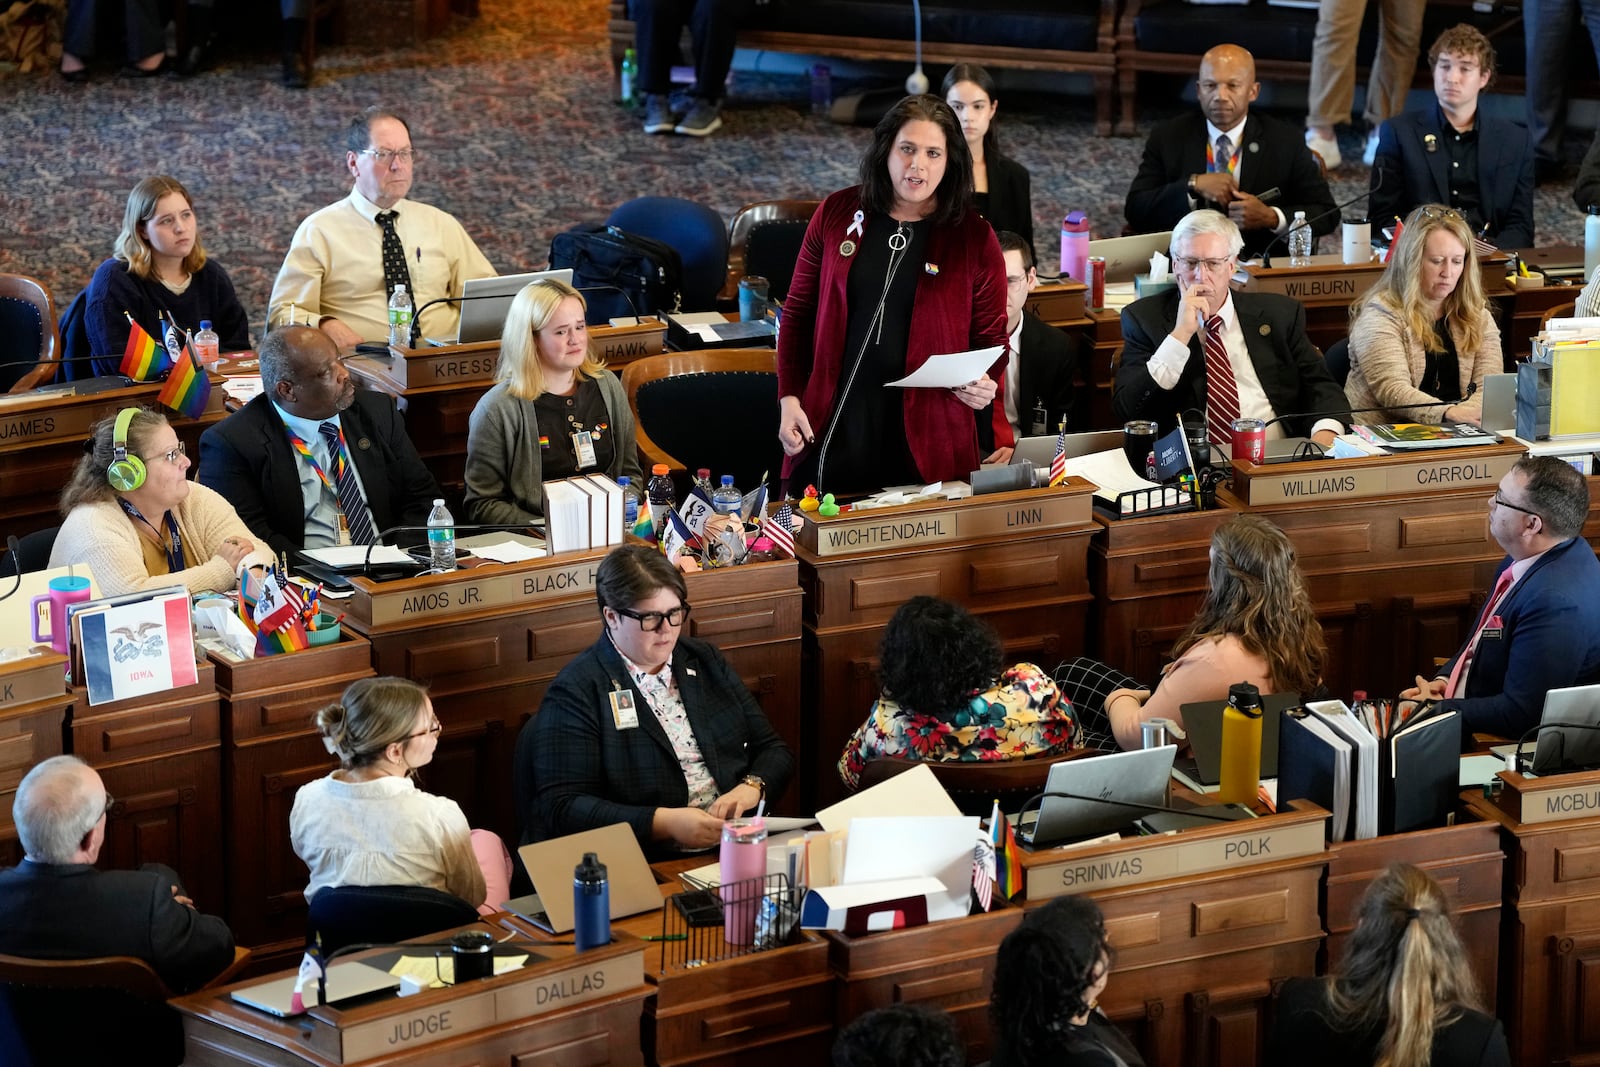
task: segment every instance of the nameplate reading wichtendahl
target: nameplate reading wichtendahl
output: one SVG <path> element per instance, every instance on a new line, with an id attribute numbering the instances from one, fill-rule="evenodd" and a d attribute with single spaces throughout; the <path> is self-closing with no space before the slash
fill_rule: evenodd
<path id="1" fill-rule="evenodd" d="M 808 513 L 798 542 L 814 554 L 825 557 L 983 538 L 1003 538 L 1090 523 L 1093 509 L 1087 483 L 1077 479 L 1084 492 L 1063 492 L 1060 488 L 997 494 L 992 497 L 977 497 L 951 502 L 864 510 L 822 520 Z"/>
<path id="2" fill-rule="evenodd" d="M 431 583 L 429 587 L 394 590 L 379 586 L 370 596 L 370 619 L 364 620 L 375 626 L 451 617 L 460 613 L 521 604 L 531 604 L 593 591 L 600 556 L 565 560 L 555 557 L 507 570 L 499 568 L 485 568 L 460 574 L 485 574 L 465 581 L 459 573 L 453 579 Z M 359 606 L 352 602 L 353 613 L 359 614 Z"/>

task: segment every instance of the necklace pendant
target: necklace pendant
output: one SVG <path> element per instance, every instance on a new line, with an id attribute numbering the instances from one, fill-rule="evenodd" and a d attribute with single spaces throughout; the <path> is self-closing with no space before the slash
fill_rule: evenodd
<path id="1" fill-rule="evenodd" d="M 902 229 L 897 229 L 896 232 L 889 237 L 888 242 L 890 249 L 895 252 L 903 252 L 908 246 L 908 237 Z"/>

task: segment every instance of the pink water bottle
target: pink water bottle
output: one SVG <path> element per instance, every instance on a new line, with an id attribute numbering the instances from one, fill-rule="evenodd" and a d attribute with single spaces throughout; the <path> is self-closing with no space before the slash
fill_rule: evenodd
<path id="1" fill-rule="evenodd" d="M 729 819 L 724 825 L 719 857 L 720 891 L 724 912 L 725 939 L 729 944 L 746 945 L 753 942 L 758 908 L 765 889 L 767 832 L 763 818 Z"/>
<path id="2" fill-rule="evenodd" d="M 1060 272 L 1063 281 L 1069 276 L 1076 281 L 1088 283 L 1087 261 L 1089 254 L 1090 226 L 1085 211 L 1077 210 L 1066 215 L 1062 224 L 1061 237 Z"/>

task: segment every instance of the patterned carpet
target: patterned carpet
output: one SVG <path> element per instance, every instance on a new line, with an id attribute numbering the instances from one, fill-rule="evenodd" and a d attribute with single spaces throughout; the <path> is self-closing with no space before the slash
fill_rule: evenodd
<path id="1" fill-rule="evenodd" d="M 278 86 L 276 54 L 228 58 L 218 70 L 191 80 L 121 81 L 100 70 L 88 85 L 67 85 L 53 74 L 0 76 L 0 206 L 7 225 L 0 237 L 0 271 L 32 274 L 47 283 L 63 308 L 110 250 L 129 188 L 144 175 L 169 171 L 194 193 L 207 248 L 228 270 L 253 322 L 261 322 L 273 278 L 298 220 L 349 190 L 340 141 L 349 116 L 370 103 L 385 102 L 408 114 L 423 161 L 413 195 L 455 213 L 501 272 L 532 268 L 544 262 L 552 235 L 579 221 L 601 218 L 623 200 L 651 193 L 700 199 L 728 218 L 744 203 L 787 196 L 818 197 L 850 183 L 868 132 L 813 118 L 803 77 L 736 73 L 723 129 L 708 139 L 644 136 L 634 116 L 611 103 L 605 0 L 483 0 L 480 19 L 456 18 L 447 34 L 418 47 L 384 50 L 334 46 L 321 51 L 315 88 L 301 93 Z M 1049 262 L 1060 217 L 1070 208 L 1086 208 L 1098 237 L 1118 232 L 1126 184 L 1137 166 L 1141 141 L 1092 137 L 1092 101 L 1085 97 L 1018 96 L 1006 100 L 1001 133 L 1008 151 L 1031 169 L 1040 248 Z M 1536 194 L 1539 244 L 1581 241 L 1582 219 L 1563 186 L 1544 186 Z M 1349 198 L 1365 186 L 1365 168 L 1348 165 L 1334 176 L 1334 195 Z M 1341 147 L 1347 157 L 1360 158 L 1357 134 L 1347 132 Z M 1146 126 L 1181 104 L 1142 114 Z"/>

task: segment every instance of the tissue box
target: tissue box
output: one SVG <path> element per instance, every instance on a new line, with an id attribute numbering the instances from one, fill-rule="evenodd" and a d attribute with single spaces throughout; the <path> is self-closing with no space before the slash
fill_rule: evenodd
<path id="1" fill-rule="evenodd" d="M 1152 282 L 1147 274 L 1136 274 L 1134 280 L 1136 295 L 1141 298 L 1166 291 L 1176 287 L 1176 279 L 1170 275 L 1165 281 Z"/>

